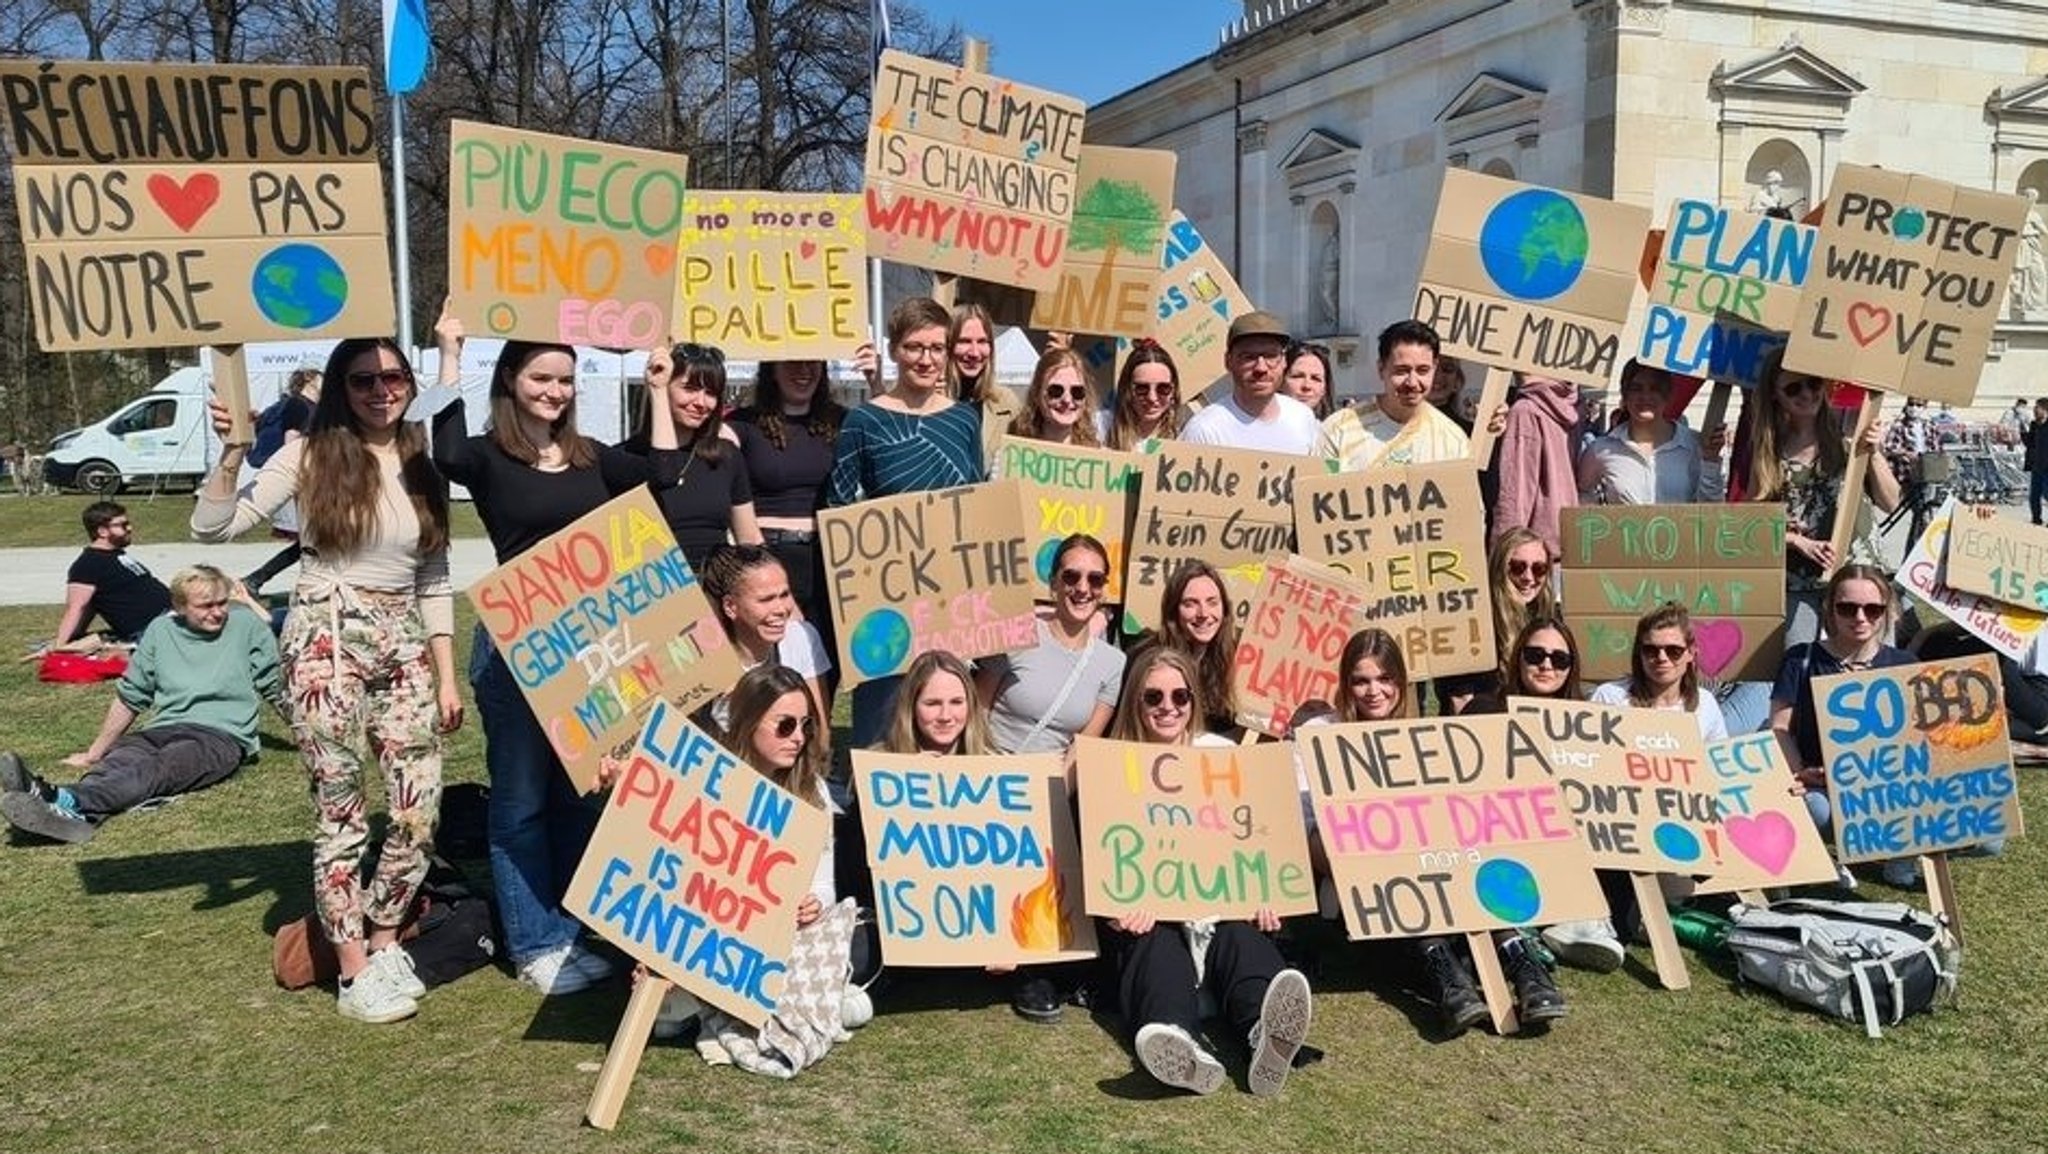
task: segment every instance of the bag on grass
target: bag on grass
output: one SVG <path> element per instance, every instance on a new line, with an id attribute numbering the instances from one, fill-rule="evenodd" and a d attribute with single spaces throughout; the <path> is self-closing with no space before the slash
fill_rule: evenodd
<path id="1" fill-rule="evenodd" d="M 491 963 L 497 955 L 499 935 L 490 898 L 472 890 L 464 874 L 436 855 L 420 887 L 414 915 L 400 931 L 400 945 L 413 960 L 416 974 L 429 989 L 443 985 Z M 280 927 L 274 940 L 273 969 L 278 986 L 293 990 L 338 980 L 338 960 L 314 913 Z M 378 859 L 374 844 L 365 861 L 372 864 Z"/>
<path id="2" fill-rule="evenodd" d="M 1909 1014 L 1931 1011 L 1940 1000 L 1954 1000 L 1961 963 L 1960 944 L 1946 924 L 1928 913 L 1900 903 L 1842 902 L 1813 899 L 1788 899 L 1762 907 L 1736 906 L 1729 911 L 1733 924 L 1724 945 L 1736 958 L 1741 979 L 1774 990 L 1783 996 L 1848 1021 L 1861 1021 L 1869 1037 L 1880 1037 L 1882 1025 L 1897 1025 Z"/>
<path id="3" fill-rule="evenodd" d="M 90 653 L 58 650 L 47 653 L 42 657 L 38 670 L 38 680 L 50 683 L 85 684 L 120 678 L 126 671 L 128 660 L 124 653 L 118 650 Z"/>

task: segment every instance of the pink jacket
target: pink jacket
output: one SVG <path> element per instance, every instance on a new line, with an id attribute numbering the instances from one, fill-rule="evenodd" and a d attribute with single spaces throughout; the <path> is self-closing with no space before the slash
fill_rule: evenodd
<path id="1" fill-rule="evenodd" d="M 1554 558 L 1560 556 L 1560 511 L 1577 503 L 1576 472 L 1572 454 L 1572 434 L 1578 422 L 1577 389 L 1572 384 L 1529 377 L 1511 405 L 1497 454 L 1499 490 L 1491 534 L 1495 540 L 1512 528 L 1528 528 L 1543 537 Z"/>

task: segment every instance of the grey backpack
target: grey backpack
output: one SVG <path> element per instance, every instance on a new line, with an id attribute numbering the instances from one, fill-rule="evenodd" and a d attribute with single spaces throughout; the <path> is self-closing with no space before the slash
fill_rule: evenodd
<path id="1" fill-rule="evenodd" d="M 1925 912 L 1900 903 L 1843 902 L 1791 898 L 1760 907 L 1738 905 L 1728 912 L 1733 925 L 1725 944 L 1736 957 L 1741 980 L 1768 988 L 1790 999 L 1852 1022 L 1861 1020 L 1869 1037 L 1879 1037 L 1882 1025 L 1896 1025 L 1909 1014 L 1931 1011 L 1938 1001 L 1954 999 L 1961 965 L 1961 946 L 1945 922 Z"/>

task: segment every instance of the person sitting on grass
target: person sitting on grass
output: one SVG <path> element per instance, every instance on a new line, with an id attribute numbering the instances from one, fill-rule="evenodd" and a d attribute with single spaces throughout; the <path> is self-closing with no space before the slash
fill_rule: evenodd
<path id="1" fill-rule="evenodd" d="M 105 620 L 108 636 L 118 642 L 133 642 L 171 607 L 169 592 L 142 562 L 125 552 L 133 541 L 133 525 L 124 507 L 112 501 L 97 501 L 87 507 L 80 516 L 89 541 L 67 572 L 65 607 L 51 647 L 68 648 L 80 639 L 95 616 Z"/>
<path id="2" fill-rule="evenodd" d="M 150 800 L 201 790 L 224 780 L 257 755 L 258 708 L 264 700 L 282 712 L 284 700 L 278 649 L 264 618 L 238 602 L 235 584 L 217 568 L 200 564 L 175 573 L 170 586 L 172 613 L 156 619 L 143 633 L 97 735 L 87 750 L 65 761 L 88 772 L 70 786 L 53 787 L 10 752 L 0 756 L 0 812 L 17 829 L 57 841 L 79 844 L 90 839 L 104 819 Z M 137 719 L 154 708 L 154 717 L 131 732 Z"/>

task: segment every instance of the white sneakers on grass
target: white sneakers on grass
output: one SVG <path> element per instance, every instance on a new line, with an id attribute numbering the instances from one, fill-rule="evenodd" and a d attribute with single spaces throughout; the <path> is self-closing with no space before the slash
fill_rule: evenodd
<path id="1" fill-rule="evenodd" d="M 426 985 L 417 977 L 412 957 L 396 944 L 369 953 L 368 963 L 353 980 L 338 987 L 337 1010 L 344 1017 L 371 1024 L 386 1024 L 410 1018 L 418 1012 L 418 999 L 426 994 Z"/>
<path id="2" fill-rule="evenodd" d="M 573 941 L 533 956 L 520 963 L 517 968 L 519 979 L 538 990 L 543 996 L 559 996 L 580 992 L 608 980 L 613 974 L 612 966 L 603 958 Z"/>
<path id="3" fill-rule="evenodd" d="M 1249 1040 L 1252 1056 L 1248 1074 L 1248 1088 L 1255 1096 L 1268 1097 L 1279 1094 L 1292 1070 L 1295 1057 L 1306 1038 L 1312 1018 L 1312 997 L 1308 981 L 1299 971 L 1288 969 L 1280 972 L 1270 982 L 1262 1003 L 1260 1019 L 1251 1032 Z"/>
<path id="4" fill-rule="evenodd" d="M 1149 1023 L 1138 1030 L 1135 1040 L 1135 1049 L 1140 1063 L 1147 1072 L 1161 1083 L 1202 1095 L 1212 1094 L 1223 1085 L 1227 1077 L 1225 1069 L 1218 1059 L 1202 1046 L 1182 1027 L 1163 1023 Z"/>
<path id="5" fill-rule="evenodd" d="M 1611 921 L 1606 918 L 1561 923 L 1543 929 L 1540 936 L 1543 942 L 1560 961 L 1575 967 L 1601 973 L 1611 972 L 1620 968 L 1625 958 L 1625 952 Z"/>

